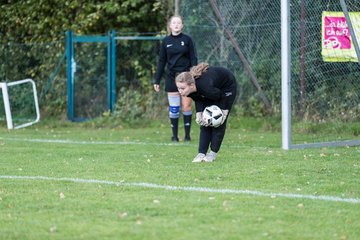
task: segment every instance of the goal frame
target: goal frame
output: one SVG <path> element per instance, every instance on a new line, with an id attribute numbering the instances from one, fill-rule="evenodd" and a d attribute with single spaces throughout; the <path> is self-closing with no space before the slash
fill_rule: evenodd
<path id="1" fill-rule="evenodd" d="M 17 129 L 29 126 L 34 124 L 40 121 L 40 113 L 37 94 L 36 86 L 35 82 L 31 79 L 23 79 L 25 80 L 21 80 L 7 83 L 8 82 L 2 82 L 0 83 L 0 87 L 2 90 L 3 99 L 7 126 L 8 129 Z M 34 121 L 26 122 L 26 123 L 15 126 L 13 122 L 13 120 L 10 103 L 8 89 L 8 87 L 16 85 L 24 84 L 25 83 L 31 83 L 33 92 L 35 107 L 36 114 L 36 118 Z"/>
<path id="2" fill-rule="evenodd" d="M 290 0 L 281 0 L 281 69 L 281 95 L 282 135 L 282 148 L 286 150 L 293 149 L 315 148 L 326 147 L 349 146 L 360 146 L 360 140 L 346 140 L 342 141 L 320 142 L 316 143 L 296 144 L 292 144 L 291 139 L 291 55 L 290 20 Z M 340 0 L 340 3 L 347 21 L 349 25 L 350 32 L 353 39 L 357 39 L 356 38 L 344 0 Z M 359 50 L 358 41 L 356 40 L 354 43 L 358 58 L 360 55 Z"/>

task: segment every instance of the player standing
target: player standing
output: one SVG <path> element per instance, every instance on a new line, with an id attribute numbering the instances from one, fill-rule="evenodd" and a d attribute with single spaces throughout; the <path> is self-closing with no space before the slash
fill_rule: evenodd
<path id="1" fill-rule="evenodd" d="M 157 64 L 157 69 L 154 82 L 154 90 L 158 93 L 160 89 L 159 86 L 161 78 L 164 72 L 165 67 L 167 64 L 167 73 L 165 83 L 165 90 L 168 96 L 169 110 L 169 115 L 172 131 L 172 136 L 171 140 L 174 142 L 179 142 L 178 133 L 178 125 L 180 113 L 180 103 L 184 121 L 185 136 L 184 141 L 191 141 L 190 133 L 192 117 L 191 103 L 192 103 L 191 99 L 185 96 L 180 96 L 175 83 L 175 78 L 177 74 L 188 70 L 193 66 L 197 64 L 197 56 L 195 46 L 190 36 L 182 33 L 183 27 L 183 19 L 179 16 L 176 15 L 171 17 L 168 23 L 168 29 L 170 34 L 163 39 L 159 55 L 159 60 Z"/>

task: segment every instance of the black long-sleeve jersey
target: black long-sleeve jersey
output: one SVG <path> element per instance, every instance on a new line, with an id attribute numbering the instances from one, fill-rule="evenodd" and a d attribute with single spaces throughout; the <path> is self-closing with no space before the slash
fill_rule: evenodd
<path id="1" fill-rule="evenodd" d="M 176 73 L 187 71 L 193 66 L 197 65 L 197 58 L 195 46 L 190 36 L 182 33 L 174 37 L 172 34 L 165 37 L 162 42 L 159 54 L 159 60 L 157 66 L 157 71 L 156 71 L 154 84 L 159 84 L 162 76 L 164 72 L 165 65 L 167 64 L 167 68 L 174 78 Z"/>
<path id="2" fill-rule="evenodd" d="M 201 77 L 195 80 L 195 83 L 197 91 L 190 94 L 187 96 L 192 98 L 195 102 L 196 112 L 202 112 L 206 106 L 215 105 L 219 106 L 222 109 L 230 110 L 236 96 L 237 89 L 237 85 L 236 80 L 232 72 L 225 68 L 221 67 L 212 67 L 210 66 L 207 71 L 202 74 Z"/>

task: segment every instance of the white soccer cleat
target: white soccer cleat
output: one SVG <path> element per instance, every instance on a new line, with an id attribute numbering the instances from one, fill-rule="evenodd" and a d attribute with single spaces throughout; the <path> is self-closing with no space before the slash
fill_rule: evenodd
<path id="1" fill-rule="evenodd" d="M 201 153 L 199 153 L 193 160 L 192 162 L 195 163 L 199 163 L 203 161 L 205 156 L 205 154 Z"/>
<path id="2" fill-rule="evenodd" d="M 212 151 L 211 151 L 202 159 L 206 162 L 211 162 L 215 161 L 217 155 L 218 154 Z"/>

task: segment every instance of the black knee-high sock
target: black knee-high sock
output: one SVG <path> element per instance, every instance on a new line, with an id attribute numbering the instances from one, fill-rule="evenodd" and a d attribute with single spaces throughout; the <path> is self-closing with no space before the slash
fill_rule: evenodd
<path id="1" fill-rule="evenodd" d="M 191 122 L 192 120 L 192 114 L 188 115 L 183 115 L 184 122 L 185 138 L 186 139 L 190 139 Z"/>
<path id="2" fill-rule="evenodd" d="M 170 118 L 171 125 L 173 136 L 174 137 L 177 139 L 178 137 L 178 126 L 179 118 Z"/>

